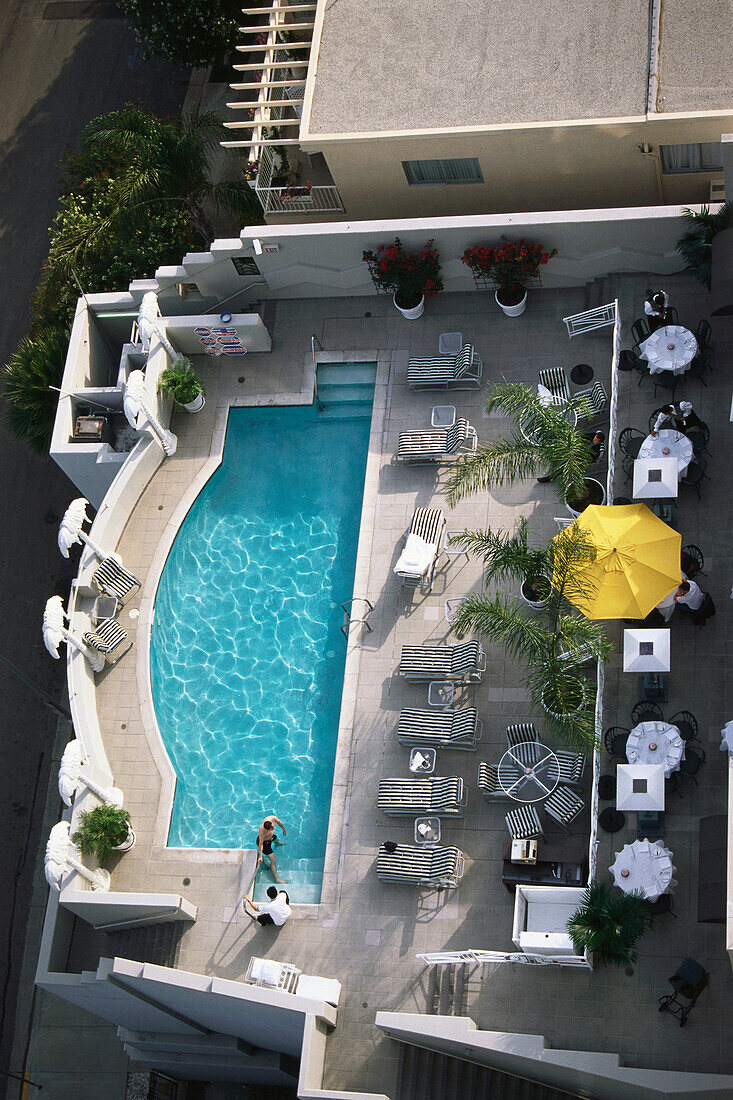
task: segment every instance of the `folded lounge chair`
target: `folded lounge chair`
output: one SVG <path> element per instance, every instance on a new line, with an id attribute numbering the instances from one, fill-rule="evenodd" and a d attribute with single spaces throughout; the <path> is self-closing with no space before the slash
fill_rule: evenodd
<path id="1" fill-rule="evenodd" d="M 131 648 L 132 643 L 128 642 L 124 649 L 119 649 L 128 639 L 127 631 L 113 618 L 108 618 L 100 621 L 96 626 L 94 630 L 84 633 L 83 638 L 84 643 L 91 649 L 104 655 L 109 664 L 114 664 L 126 652 Z"/>
<path id="2" fill-rule="evenodd" d="M 443 463 L 451 461 L 459 456 L 462 451 L 475 451 L 477 446 L 477 433 L 464 417 L 459 417 L 449 429 L 440 428 L 400 433 L 396 460 L 407 463 Z"/>
<path id="3" fill-rule="evenodd" d="M 498 765 L 481 761 L 479 765 L 478 776 L 478 787 L 486 801 L 493 801 L 499 799 L 505 799 L 510 798 L 500 785 L 498 777 Z"/>
<path id="4" fill-rule="evenodd" d="M 140 587 L 140 581 L 132 573 L 125 569 L 115 557 L 107 556 L 101 563 L 91 576 L 91 584 L 102 594 L 116 598 L 120 606 L 134 589 Z"/>
<path id="5" fill-rule="evenodd" d="M 399 844 L 394 852 L 387 852 L 383 846 L 379 850 L 377 858 L 377 873 L 380 881 L 398 884 L 433 887 L 437 889 L 457 887 L 464 871 L 464 857 L 462 852 L 455 846 L 437 847 L 422 847 Z"/>
<path id="6" fill-rule="evenodd" d="M 407 380 L 410 389 L 451 388 L 476 388 L 480 386 L 483 363 L 472 344 L 464 344 L 457 356 L 443 357 L 411 357 L 408 362 Z"/>
<path id="7" fill-rule="evenodd" d="M 401 579 L 402 584 L 407 587 L 416 588 L 425 582 L 431 590 L 435 567 L 442 551 L 446 521 L 441 509 L 418 508 L 415 512 L 408 532 L 405 545 L 394 570 Z"/>
<path id="8" fill-rule="evenodd" d="M 393 816 L 425 814 L 444 815 L 461 817 L 467 800 L 463 780 L 458 777 L 430 777 L 416 779 L 391 778 L 380 781 L 378 791 L 378 806 L 385 814 Z"/>
<path id="9" fill-rule="evenodd" d="M 479 641 L 473 640 L 455 646 L 439 647 L 408 645 L 403 646 L 398 673 L 409 681 L 425 682 L 435 680 L 449 680 L 479 682 L 486 665 L 485 655 Z"/>
<path id="10" fill-rule="evenodd" d="M 456 711 L 452 710 L 443 711 L 416 709 L 405 709 L 399 714 L 398 735 L 400 744 L 410 746 L 414 745 L 430 747 L 440 746 L 447 748 L 476 751 L 477 743 L 481 738 L 483 726 L 474 707 Z"/>

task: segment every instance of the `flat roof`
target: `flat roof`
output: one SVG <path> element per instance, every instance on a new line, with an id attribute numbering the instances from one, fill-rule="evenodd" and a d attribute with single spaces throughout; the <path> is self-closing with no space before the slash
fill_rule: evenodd
<path id="1" fill-rule="evenodd" d="M 646 106 L 649 28 L 649 0 L 615 0 L 614 4 L 560 0 L 517 0 L 509 6 L 489 0 L 457 0 L 389 1 L 337 0 L 325 6 L 308 134 L 339 134 L 488 126 L 644 115 Z M 725 60 L 732 52 L 722 47 L 731 40 L 733 23 L 712 0 L 703 0 L 688 10 L 682 0 L 666 0 L 662 18 L 661 85 L 666 97 L 659 110 L 721 110 L 733 102 Z"/>

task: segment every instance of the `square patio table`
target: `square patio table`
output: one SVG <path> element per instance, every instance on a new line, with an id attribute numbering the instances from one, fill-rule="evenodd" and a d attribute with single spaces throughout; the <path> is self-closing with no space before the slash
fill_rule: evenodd
<path id="1" fill-rule="evenodd" d="M 415 818 L 414 827 L 414 843 L 420 845 L 439 844 L 441 837 L 441 821 L 439 817 L 425 816 Z"/>
<path id="2" fill-rule="evenodd" d="M 454 425 L 456 417 L 456 407 L 452 405 L 439 405 L 432 408 L 431 417 L 431 426 L 435 428 L 448 429 Z"/>

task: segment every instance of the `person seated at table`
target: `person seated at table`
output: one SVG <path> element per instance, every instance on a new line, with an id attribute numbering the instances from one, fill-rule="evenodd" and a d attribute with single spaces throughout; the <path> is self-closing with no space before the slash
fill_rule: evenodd
<path id="1" fill-rule="evenodd" d="M 704 594 L 698 584 L 693 580 L 686 579 L 681 582 L 673 597 L 675 604 L 684 612 L 694 612 L 699 610 L 702 605 L 704 598 Z"/>
<path id="2" fill-rule="evenodd" d="M 650 288 L 647 289 L 644 304 L 644 311 L 649 320 L 649 324 L 652 332 L 661 327 L 667 324 L 667 312 L 669 305 L 669 298 L 665 291 L 655 291 Z"/>
<path id="3" fill-rule="evenodd" d="M 599 461 L 605 439 L 605 434 L 601 431 L 597 431 L 593 434 L 588 433 L 583 435 L 588 443 L 593 462 Z"/>

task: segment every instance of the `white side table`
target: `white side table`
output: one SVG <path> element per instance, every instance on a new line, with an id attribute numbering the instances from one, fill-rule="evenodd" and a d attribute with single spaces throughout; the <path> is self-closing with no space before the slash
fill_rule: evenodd
<path id="1" fill-rule="evenodd" d="M 457 356 L 461 350 L 463 343 L 462 332 L 446 332 L 439 335 L 439 354 L 447 356 L 453 355 Z"/>
<path id="2" fill-rule="evenodd" d="M 432 408 L 431 419 L 431 426 L 437 428 L 448 429 L 454 425 L 456 418 L 456 407 L 452 405 L 440 405 Z"/>
<path id="3" fill-rule="evenodd" d="M 425 748 L 415 747 L 411 749 L 409 761 L 409 769 L 412 774 L 431 774 L 435 771 L 437 756 L 436 749 L 427 747 Z"/>
<path id="4" fill-rule="evenodd" d="M 448 707 L 452 704 L 455 693 L 455 684 L 451 681 L 430 681 L 428 687 L 428 705 L 435 707 Z"/>
<path id="5" fill-rule="evenodd" d="M 441 838 L 441 822 L 439 817 L 416 817 L 414 824 L 414 842 L 419 845 L 438 844 Z"/>

